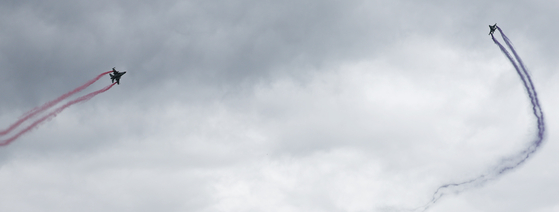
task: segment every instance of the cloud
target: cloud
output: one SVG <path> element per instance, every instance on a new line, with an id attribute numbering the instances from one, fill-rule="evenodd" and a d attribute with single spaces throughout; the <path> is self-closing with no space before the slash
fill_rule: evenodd
<path id="1" fill-rule="evenodd" d="M 550 195 L 557 175 L 549 161 L 555 160 L 554 127 L 555 54 L 552 21 L 554 3 L 533 2 L 437 1 L 221 1 L 51 1 L 4 1 L 0 3 L 0 97 L 0 126 L 7 126 L 27 110 L 69 91 L 92 77 L 115 66 L 127 72 L 120 85 L 86 103 L 73 106 L 53 120 L 0 151 L 0 184 L 3 188 L 0 210 L 53 211 L 151 211 L 155 209 L 167 211 L 376 211 L 393 206 L 412 208 L 425 203 L 439 184 L 467 179 L 484 171 L 504 156 L 521 148 L 534 132 L 528 99 L 512 68 L 487 36 L 489 24 L 496 22 L 505 28 L 532 72 L 550 128 L 547 144 L 538 155 L 519 170 L 494 183 L 442 200 L 432 211 L 499 211 L 551 210 L 555 207 Z M 110 83 L 108 77 L 90 88 L 98 89 Z"/>

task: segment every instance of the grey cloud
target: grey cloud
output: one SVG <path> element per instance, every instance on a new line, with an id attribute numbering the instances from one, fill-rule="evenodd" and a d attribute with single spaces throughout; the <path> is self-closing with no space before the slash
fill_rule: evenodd
<path id="1" fill-rule="evenodd" d="M 553 22 L 555 3 L 524 1 L 232 1 L 0 1 L 0 109 L 2 126 L 7 126 L 23 112 L 65 93 L 98 74 L 113 67 L 127 71 L 120 85 L 85 103 L 75 105 L 11 145 L 0 150 L 0 186 L 4 187 L 0 208 L 34 211 L 75 211 L 86 205 L 97 211 L 136 211 L 141 210 L 194 211 L 376 211 L 384 206 L 414 207 L 428 200 L 435 187 L 453 180 L 459 181 L 482 172 L 507 154 L 517 151 L 533 133 L 527 99 L 517 77 L 487 35 L 488 25 L 496 22 L 507 31 L 532 69 L 550 125 L 547 148 L 519 170 L 487 186 L 444 199 L 431 211 L 490 210 L 504 206 L 510 211 L 554 210 L 553 199 L 538 200 L 538 191 L 543 197 L 554 193 L 549 189 L 515 188 L 519 181 L 538 188 L 556 184 L 550 162 L 554 160 L 555 86 L 556 49 Z M 110 83 L 107 76 L 83 93 L 91 91 Z M 502 199 L 494 203 L 481 200 L 473 194 Z"/>

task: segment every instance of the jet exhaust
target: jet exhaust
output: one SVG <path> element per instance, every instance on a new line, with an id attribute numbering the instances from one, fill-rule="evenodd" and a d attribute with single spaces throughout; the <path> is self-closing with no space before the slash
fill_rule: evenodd
<path id="1" fill-rule="evenodd" d="M 65 109 L 70 106 L 77 103 L 86 101 L 96 96 L 97 95 L 106 91 L 113 87 L 116 83 L 107 86 L 99 90 L 90 93 L 75 99 L 57 108 L 53 111 L 44 116 L 37 120 L 27 127 L 11 137 L 5 140 L 0 140 L 0 146 L 5 146 L 9 144 L 18 138 L 22 135 L 28 132 L 34 128 L 39 124 L 45 121 L 49 120 L 53 118 Z"/>
<path id="2" fill-rule="evenodd" d="M 431 200 L 426 205 L 413 210 L 411 211 L 425 211 L 439 200 L 446 194 L 451 193 L 457 193 L 470 187 L 482 185 L 488 181 L 496 179 L 502 175 L 516 168 L 522 164 L 540 148 L 545 136 L 545 130 L 544 115 L 539 102 L 538 96 L 530 75 L 521 59 L 518 55 L 511 42 L 503 32 L 500 27 L 496 26 L 500 33 L 504 41 L 514 56 L 514 59 L 506 48 L 491 34 L 492 39 L 509 60 L 515 69 L 521 80 L 528 94 L 532 107 L 533 113 L 537 120 L 537 133 L 536 137 L 525 149 L 520 152 L 501 160 L 499 164 L 490 171 L 473 179 L 458 183 L 451 183 L 442 185 L 436 189 Z"/>
<path id="3" fill-rule="evenodd" d="M 55 99 L 33 109 L 25 113 L 22 118 L 21 118 L 4 130 L 0 131 L 0 136 L 6 135 L 11 132 L 19 126 L 24 122 L 51 108 L 55 105 L 66 99 L 72 95 L 83 90 L 100 79 L 103 76 L 112 72 L 113 71 L 109 71 L 100 74 L 96 77 L 88 81 L 84 84 L 69 92 Z M 106 87 L 77 98 L 57 108 L 52 112 L 51 112 L 37 120 L 16 134 L 9 138 L 4 140 L 0 140 L 0 146 L 5 146 L 9 144 L 18 138 L 22 135 L 28 132 L 34 128 L 39 124 L 45 121 L 53 118 L 65 109 L 70 106 L 77 103 L 89 100 L 95 96 L 108 90 L 117 83 L 114 83 Z"/>
<path id="4" fill-rule="evenodd" d="M 33 109 L 27 112 L 18 120 L 7 128 L 7 129 L 0 131 L 0 136 L 6 135 L 19 126 L 24 122 L 29 119 L 46 110 L 57 104 L 70 96 L 83 90 L 100 79 L 103 76 L 107 74 L 111 73 L 111 71 L 109 71 L 98 75 L 97 77 L 88 81 L 84 84 L 69 92 L 65 94 L 64 94 L 57 98 L 44 104 Z"/>

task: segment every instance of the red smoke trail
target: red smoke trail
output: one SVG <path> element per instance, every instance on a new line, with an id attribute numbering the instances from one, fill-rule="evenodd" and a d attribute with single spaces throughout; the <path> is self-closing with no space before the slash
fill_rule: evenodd
<path id="1" fill-rule="evenodd" d="M 22 135 L 28 132 L 34 128 L 39 124 L 45 121 L 55 117 L 57 115 L 65 109 L 70 106 L 77 103 L 89 100 L 95 96 L 108 90 L 116 84 L 117 83 L 114 83 L 101 89 L 90 93 L 80 97 L 65 104 L 57 108 L 52 112 L 48 114 L 37 120 L 27 127 L 15 135 L 5 140 L 0 140 L 0 146 L 5 146 L 9 144 L 18 138 Z"/>
<path id="2" fill-rule="evenodd" d="M 112 72 L 113 71 L 108 71 L 99 75 L 95 78 L 90 80 L 81 86 L 61 96 L 56 99 L 46 103 L 29 111 L 24 114 L 25 115 L 9 127 L 6 129 L 2 131 L 0 131 L 0 136 L 5 135 L 9 133 L 20 125 L 27 120 L 32 117 L 50 108 L 58 103 L 63 100 L 76 93 L 81 91 L 89 86 L 98 80 L 103 76 Z"/>

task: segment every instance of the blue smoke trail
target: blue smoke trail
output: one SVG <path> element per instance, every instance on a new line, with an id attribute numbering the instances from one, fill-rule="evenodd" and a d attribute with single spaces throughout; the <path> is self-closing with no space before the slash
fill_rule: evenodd
<path id="1" fill-rule="evenodd" d="M 506 44 L 514 55 L 514 59 L 504 46 L 499 43 L 491 33 L 491 35 L 494 42 L 501 50 L 509 60 L 519 75 L 527 92 L 532 105 L 532 109 L 537 121 L 537 127 L 538 131 L 537 136 L 523 151 L 504 159 L 495 167 L 487 173 L 473 179 L 463 182 L 446 184 L 441 186 L 435 191 L 431 200 L 425 206 L 418 208 L 412 211 L 425 211 L 446 194 L 452 192 L 459 192 L 469 187 L 483 184 L 499 177 L 503 174 L 516 168 L 523 163 L 534 153 L 538 150 L 544 140 L 545 130 L 544 116 L 539 101 L 537 93 L 534 86 L 530 75 L 521 59 L 518 55 L 513 47 L 511 42 L 498 25 L 497 28 Z"/>

